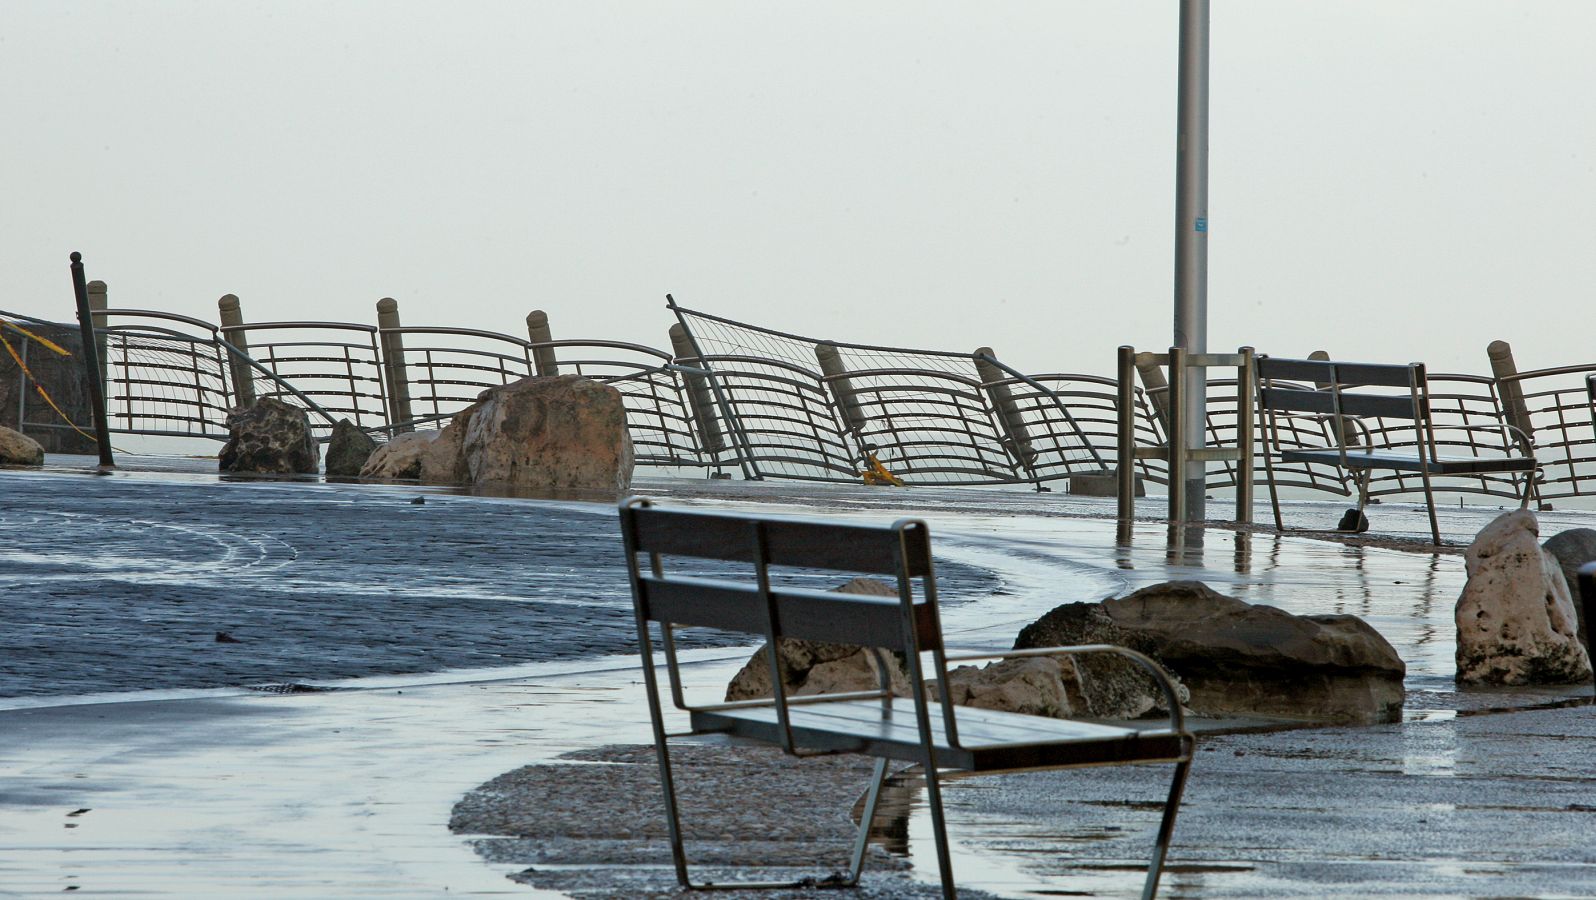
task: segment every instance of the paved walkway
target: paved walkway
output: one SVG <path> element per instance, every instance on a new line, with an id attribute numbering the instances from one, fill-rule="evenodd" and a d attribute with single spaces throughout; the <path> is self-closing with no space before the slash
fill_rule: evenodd
<path id="1" fill-rule="evenodd" d="M 639 486 L 687 502 L 758 503 L 875 519 L 899 515 L 904 502 L 929 519 L 949 564 L 966 566 L 982 600 L 949 609 L 947 624 L 966 643 L 998 643 L 1055 603 L 1102 597 L 1173 577 L 1199 577 L 1232 594 L 1298 611 L 1357 612 L 1387 635 L 1410 664 L 1408 721 L 1378 728 L 1301 730 L 1205 740 L 1175 842 L 1166 896 L 1596 895 L 1596 848 L 1585 850 L 1596 791 L 1586 772 L 1596 730 L 1592 707 L 1555 705 L 1570 693 L 1459 693 L 1451 690 L 1451 608 L 1463 581 L 1460 557 L 1220 531 L 1172 550 L 1161 525 L 1139 524 L 1128 546 L 1117 545 L 1106 507 L 1068 498 L 985 491 L 854 491 L 658 481 Z M 370 676 L 321 693 L 263 694 L 234 688 L 111 696 L 104 704 L 38 696 L 0 700 L 0 896 L 117 894 L 292 897 L 536 894 L 504 878 L 517 865 L 484 863 L 446 827 L 452 804 L 472 787 L 519 765 L 602 744 L 647 742 L 646 719 L 630 658 L 595 659 L 589 651 L 474 676 Z M 1115 770 L 962 781 L 948 792 L 961 883 L 1017 897 L 1043 890 L 1131 896 L 1153 814 L 1141 804 L 1157 794 L 1153 776 Z M 506 581 L 539 577 L 530 555 L 487 538 L 476 554 L 501 595 Z M 209 485 L 229 502 L 309 508 L 283 485 Z M 460 530 L 479 516 L 514 521 L 542 504 L 457 498 Z M 741 662 L 744 652 L 701 647 L 695 676 L 716 684 Z M 1375 527 L 1419 536 L 1427 530 L 1422 512 L 1388 505 L 1378 510 Z M 388 489 L 318 487 L 328 499 L 397 498 L 391 516 L 409 515 L 409 494 Z M 1492 512 L 1448 510 L 1445 528 L 1458 538 L 1479 529 Z M 535 640 L 542 623 L 565 621 L 555 603 L 505 630 Z M 192 527 L 194 505 L 176 504 L 159 517 L 137 513 L 153 527 Z M 81 475 L 7 475 L 5 483 L 76 484 Z M 229 559 L 273 559 L 269 544 L 245 542 Z M 917 813 L 907 817 L 911 854 L 928 852 Z M 1543 517 L 1546 534 L 1591 517 L 1559 513 Z M 1331 506 L 1293 506 L 1296 518 L 1335 520 Z M 478 584 L 429 590 L 437 597 L 491 593 Z M 175 483 L 118 478 L 158 496 Z M 344 546 L 329 541 L 310 550 L 334 558 Z M 225 627 L 196 620 L 195 639 Z M 50 648 L 66 660 L 90 648 Z M 199 615 L 226 593 L 190 605 Z M 236 531 L 211 536 L 223 548 Z"/>

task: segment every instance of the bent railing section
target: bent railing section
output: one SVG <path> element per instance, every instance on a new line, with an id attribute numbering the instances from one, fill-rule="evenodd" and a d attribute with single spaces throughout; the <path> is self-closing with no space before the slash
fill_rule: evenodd
<path id="1" fill-rule="evenodd" d="M 756 477 L 858 482 L 876 461 L 893 475 L 916 484 L 1027 483 L 1037 486 L 1076 474 L 1104 472 L 1113 439 L 1117 397 L 1109 380 L 1083 375 L 1030 376 L 1006 366 L 987 348 L 968 353 L 889 347 L 809 338 L 682 307 L 667 298 L 692 356 L 677 359 L 712 373 L 725 398 L 717 419 L 736 437 L 727 448 Z"/>
<path id="2" fill-rule="evenodd" d="M 1542 500 L 1596 496 L 1596 363 L 1546 368 L 1507 375 L 1498 379 L 1499 391 L 1520 397 L 1542 477 L 1539 487 Z"/>

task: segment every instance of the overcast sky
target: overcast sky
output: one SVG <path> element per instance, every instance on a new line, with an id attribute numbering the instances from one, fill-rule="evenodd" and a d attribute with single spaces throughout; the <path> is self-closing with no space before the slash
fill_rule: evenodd
<path id="1" fill-rule="evenodd" d="M 963 350 L 985 343 L 1028 370 L 1111 373 L 1117 344 L 1162 349 L 1171 341 L 1177 0 L 982 3 L 524 2 L 0 2 L 0 309 L 70 318 L 67 253 L 80 249 L 116 304 L 214 318 L 218 296 L 237 292 L 249 318 L 373 321 L 375 300 L 395 296 L 407 325 L 464 325 L 520 334 L 527 310 L 547 309 L 556 337 L 608 337 L 666 346 L 666 291 L 690 306 L 818 337 Z M 1510 339 L 1524 368 L 1596 361 L 1590 338 L 1596 267 L 1596 4 L 1588 0 L 1469 2 L 1214 0 L 1212 22 L 1209 346 L 1301 355 L 1322 347 L 1337 356 L 1482 372 L 1489 340 Z"/>

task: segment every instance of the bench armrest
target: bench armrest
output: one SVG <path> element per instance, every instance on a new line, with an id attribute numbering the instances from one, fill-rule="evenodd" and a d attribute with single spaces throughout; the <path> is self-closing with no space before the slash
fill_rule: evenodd
<path id="1" fill-rule="evenodd" d="M 1013 650 L 993 653 L 950 653 L 944 657 L 947 663 L 1094 653 L 1109 653 L 1125 656 L 1152 675 L 1165 697 L 1170 716 L 1170 728 L 1172 732 L 1185 733 L 1184 713 L 1172 680 L 1160 664 L 1146 655 L 1122 646 L 1107 644 L 1089 644 Z"/>

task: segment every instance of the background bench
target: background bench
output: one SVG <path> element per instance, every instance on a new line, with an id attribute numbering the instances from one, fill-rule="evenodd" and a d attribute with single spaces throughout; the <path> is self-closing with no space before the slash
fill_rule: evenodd
<path id="1" fill-rule="evenodd" d="M 1263 442 L 1265 469 L 1277 529 L 1282 529 L 1275 462 L 1331 465 L 1358 479 L 1358 519 L 1368 503 L 1370 473 L 1375 470 L 1417 473 L 1424 493 L 1434 543 L 1441 542 L 1435 510 L 1432 477 L 1513 473 L 1514 486 L 1522 508 L 1533 495 L 1536 459 L 1522 451 L 1530 442 L 1498 413 L 1487 417 L 1439 425 L 1433 415 L 1432 398 L 1423 363 L 1394 365 L 1262 357 L 1256 359 L 1258 434 Z M 1322 447 L 1302 444 L 1302 434 L 1327 434 L 1330 443 Z M 1314 418 L 1318 427 L 1304 429 L 1297 425 L 1302 417 Z"/>
<path id="2" fill-rule="evenodd" d="M 789 754 L 858 753 L 876 758 L 845 885 L 857 883 L 889 759 L 918 764 L 923 768 L 944 897 L 956 897 L 939 785 L 950 774 L 1157 762 L 1176 764 L 1144 887 L 1144 898 L 1155 894 L 1195 744 L 1169 678 L 1153 660 L 1124 648 L 1102 645 L 1036 649 L 1000 654 L 949 654 L 943 645 L 928 529 L 924 522 L 905 518 L 889 526 L 869 526 L 656 508 L 635 497 L 621 504 L 620 514 L 674 862 L 679 882 L 689 888 L 789 887 L 792 883 L 695 884 L 689 876 L 669 751 L 669 735 L 654 656 L 655 630 L 662 646 L 672 703 L 688 715 L 691 735 L 718 733 L 780 746 Z M 947 662 L 1074 653 L 1118 653 L 1146 669 L 1163 689 L 1169 721 L 1135 726 L 1043 717 L 954 706 L 945 691 L 932 698 L 925 679 L 947 684 Z M 684 694 L 672 633 L 676 626 L 708 627 L 764 637 L 774 696 L 765 700 L 690 704 Z M 784 637 L 869 647 L 882 673 L 878 690 L 791 698 L 785 691 L 775 643 Z M 844 576 L 880 575 L 896 584 L 897 597 L 858 595 L 784 586 L 783 575 L 796 570 L 823 570 Z M 888 655 L 902 655 L 912 696 L 892 697 Z M 681 558 L 700 571 L 706 559 L 740 564 L 732 575 L 676 574 Z"/>

